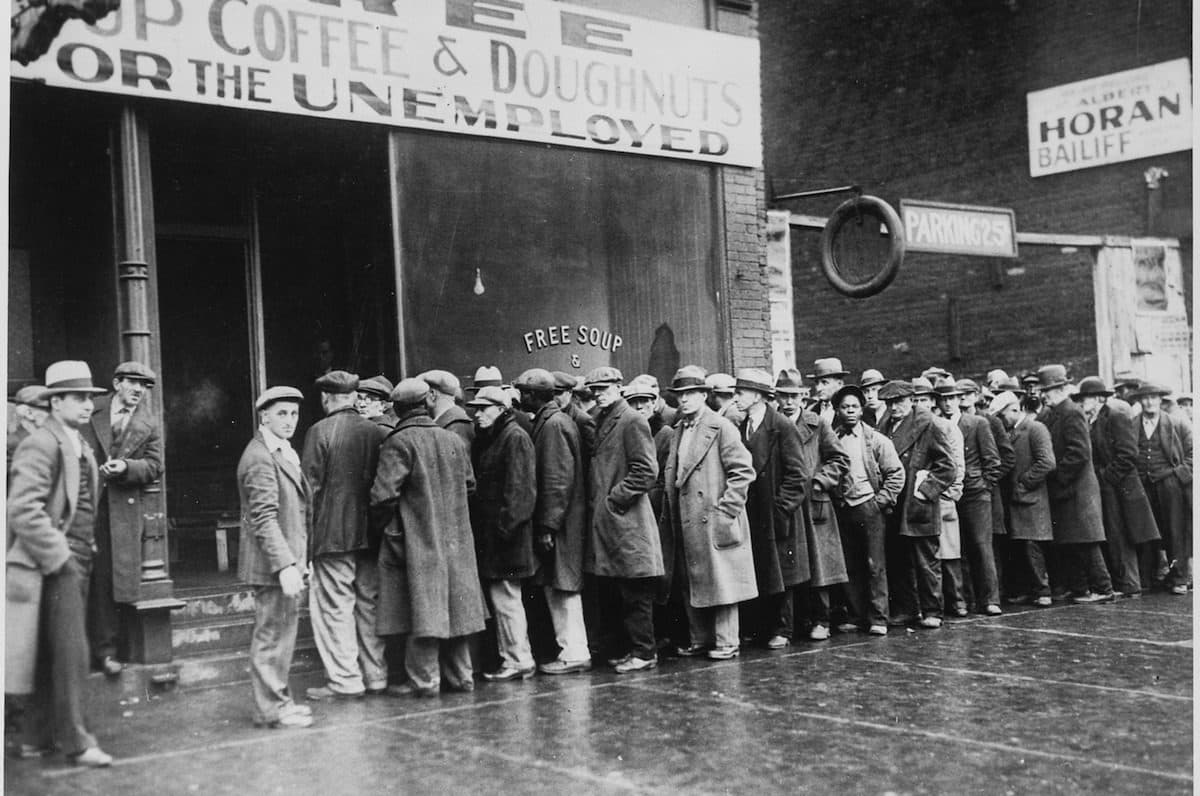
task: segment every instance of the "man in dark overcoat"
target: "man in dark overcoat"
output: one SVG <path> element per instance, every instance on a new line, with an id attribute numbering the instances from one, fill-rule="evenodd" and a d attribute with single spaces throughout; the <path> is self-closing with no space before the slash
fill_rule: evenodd
<path id="1" fill-rule="evenodd" d="M 1164 387 L 1146 382 L 1130 394 L 1139 401 L 1141 417 L 1136 420 L 1138 447 L 1137 470 L 1151 505 L 1163 543 L 1169 568 L 1165 584 L 1174 595 L 1186 595 L 1190 585 L 1189 564 L 1192 554 L 1192 473 L 1193 452 L 1192 430 L 1187 421 L 1162 411 L 1162 397 L 1170 392 Z"/>
<path id="2" fill-rule="evenodd" d="M 468 691 L 474 688 L 468 637 L 484 629 L 487 613 L 481 588 L 470 519 L 468 496 L 476 487 L 468 449 L 453 432 L 440 428 L 429 415 L 425 403 L 430 387 L 423 379 L 402 379 L 391 395 L 399 422 L 383 443 L 371 496 L 373 527 L 382 529 L 383 539 L 380 555 L 380 595 L 377 625 L 379 635 L 406 635 L 405 668 L 409 681 L 388 689 L 390 695 L 437 696 L 444 676 L 447 689 Z"/>
<path id="3" fill-rule="evenodd" d="M 431 387 L 426 400 L 427 412 L 438 426 L 454 433 L 464 442 L 469 452 L 474 438 L 475 427 L 467 413 L 456 401 L 456 396 L 462 393 L 459 379 L 450 372 L 442 370 L 429 370 L 417 376 Z"/>
<path id="4" fill-rule="evenodd" d="M 941 571 L 937 558 L 941 515 L 940 498 L 956 479 L 956 466 L 947 431 L 937 424 L 929 410 L 913 406 L 914 387 L 908 382 L 892 380 L 880 389 L 880 397 L 888 407 L 878 429 L 892 440 L 906 475 L 905 486 L 899 502 L 887 521 L 886 540 L 889 594 L 892 605 L 893 622 L 903 625 L 916 620 L 921 627 L 938 628 L 942 625 L 943 605 Z"/>
<path id="5" fill-rule="evenodd" d="M 536 459 L 536 502 L 533 518 L 535 551 L 541 560 L 536 579 L 542 586 L 559 650 L 558 657 L 539 666 L 541 673 L 556 675 L 587 671 L 591 666 L 582 602 L 584 541 L 586 528 L 587 500 L 582 447 L 578 426 L 556 401 L 558 382 L 553 374 L 543 369 L 530 369 L 520 375 L 514 384 L 522 395 L 522 408 L 533 415 L 532 436 Z"/>
<path id="6" fill-rule="evenodd" d="M 1049 498 L 1045 479 L 1055 468 L 1054 452 L 1049 432 L 1036 418 L 1041 403 L 1017 391 L 1001 391 L 989 405 L 989 413 L 999 418 L 1006 428 L 1013 451 L 1013 466 L 1005 479 L 1006 513 L 1011 581 L 1017 592 L 1010 600 L 1013 604 L 1033 604 L 1039 607 L 1051 607 L 1052 601 L 1043 544 L 1053 540 Z"/>
<path id="7" fill-rule="evenodd" d="M 1058 363 L 1038 368 L 1038 385 L 1045 408 L 1038 418 L 1050 432 L 1057 467 L 1047 481 L 1055 543 L 1063 553 L 1063 573 L 1073 602 L 1082 603 L 1110 602 L 1115 599 L 1111 579 L 1100 548 L 1105 539 L 1099 485 L 1093 465 L 1090 430 L 1082 409 L 1069 398 L 1066 368 Z"/>
<path id="8" fill-rule="evenodd" d="M 790 644 L 794 634 L 794 588 L 810 579 L 808 531 L 801 511 L 807 488 L 799 431 L 793 421 L 774 408 L 769 402 L 780 389 L 799 401 L 799 388 L 789 379 L 773 384 L 769 373 L 758 369 L 741 369 L 735 381 L 735 399 L 744 417 L 738 432 L 751 454 L 755 477 L 748 492 L 747 511 L 759 598 L 743 605 L 743 634 L 766 645 L 770 649 L 783 649 Z"/>
<path id="9" fill-rule="evenodd" d="M 1089 377 L 1082 380 L 1073 399 L 1080 404 L 1089 422 L 1094 466 L 1100 487 L 1102 511 L 1111 573 L 1116 591 L 1123 597 L 1139 597 L 1142 590 L 1139 568 L 1138 546 L 1159 539 L 1157 524 L 1137 469 L 1138 450 L 1137 433 L 1133 418 L 1108 406 L 1107 401 L 1113 394 L 1099 377 Z"/>
<path id="10" fill-rule="evenodd" d="M 298 423 L 301 405 L 306 399 L 299 390 L 289 387 L 273 387 L 264 391 L 254 403 L 259 420 L 259 429 L 243 451 L 237 470 L 241 515 L 239 579 L 255 588 L 255 623 L 250 645 L 249 662 L 255 725 L 276 728 L 304 728 L 312 725 L 311 708 L 293 702 L 288 682 L 299 622 L 300 600 L 309 563 L 308 544 L 311 525 L 311 494 L 302 470 L 300 459 L 290 442 Z"/>
<path id="11" fill-rule="evenodd" d="M 501 387 L 489 386 L 479 389 L 467 404 L 475 409 L 475 435 L 472 454 L 477 489 L 470 499 L 471 518 L 480 575 L 495 619 L 500 666 L 495 671 L 483 673 L 486 680 L 497 681 L 527 679 L 535 672 L 522 593 L 522 581 L 532 576 L 536 569 L 533 547 L 533 518 L 537 500 L 536 457 L 532 440 L 518 423 L 506 392 Z"/>
<path id="12" fill-rule="evenodd" d="M 319 391 L 325 416 L 306 432 L 301 464 L 311 492 L 313 517 L 310 541 L 312 572 L 309 594 L 310 619 L 317 648 L 325 670 L 326 684 L 307 689 L 308 699 L 356 698 L 367 692 L 378 694 L 386 690 L 388 678 L 383 642 L 375 632 L 379 588 L 378 539 L 369 530 L 369 500 L 381 443 L 388 433 L 385 427 L 362 416 L 356 409 L 358 376 L 341 370 L 333 370 L 316 380 L 315 387 Z"/>
<path id="13" fill-rule="evenodd" d="M 978 384 L 970 379 L 960 379 L 955 386 L 962 391 L 959 404 L 963 415 L 979 416 L 988 422 L 1000 461 L 991 490 L 991 516 L 993 556 L 1001 600 L 1005 595 L 1006 576 L 1004 569 L 1008 552 L 1010 548 L 1006 543 L 1007 530 L 1001 485 L 1014 465 L 1014 454 L 1007 429 L 999 418 L 987 411 L 994 396 L 990 394 L 983 394 Z"/>
<path id="14" fill-rule="evenodd" d="M 96 519 L 96 555 L 92 572 L 88 624 L 93 663 L 108 676 L 116 676 L 123 668 L 117 660 L 121 613 L 138 599 L 141 579 L 142 541 L 147 510 L 143 502 L 145 489 L 159 480 L 163 470 L 161 433 L 148 402 L 148 393 L 155 383 L 155 373 L 142 363 L 132 361 L 119 364 L 113 373 L 113 393 L 97 399 L 90 423 L 82 431 L 100 462 L 101 492 Z"/>
<path id="15" fill-rule="evenodd" d="M 50 403 L 50 417 L 24 440 L 15 452 L 7 508 L 5 694 L 29 694 L 22 720 L 22 742 L 17 751 L 20 757 L 40 757 L 52 753 L 56 745 L 78 766 L 109 767 L 113 758 L 102 750 L 87 726 L 85 714 L 88 656 L 86 617 L 94 544 L 94 520 L 99 509 L 99 472 L 90 446 L 81 434 L 93 412 L 93 397 L 105 390 L 93 387 L 90 368 L 82 361 L 54 362 L 46 371 L 46 387 L 40 395 Z"/>
<path id="16" fill-rule="evenodd" d="M 659 578 L 665 574 L 658 529 L 648 495 L 659 473 L 654 445 L 647 420 L 632 410 L 621 396 L 622 374 L 616 368 L 605 366 L 590 371 L 585 381 L 595 396 L 598 404 L 596 444 L 589 473 L 589 536 L 585 556 L 585 571 L 602 578 L 610 578 L 619 596 L 622 648 L 611 661 L 619 674 L 657 667 L 652 611 Z"/>

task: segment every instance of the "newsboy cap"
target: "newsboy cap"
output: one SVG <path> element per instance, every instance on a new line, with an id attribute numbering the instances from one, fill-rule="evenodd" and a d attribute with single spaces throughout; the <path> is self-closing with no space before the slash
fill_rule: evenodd
<path id="1" fill-rule="evenodd" d="M 555 390 L 560 392 L 574 389 L 579 381 L 578 377 L 562 371 L 553 371 L 553 375 L 555 383 Z"/>
<path id="2" fill-rule="evenodd" d="M 14 396 L 9 399 L 10 402 L 19 405 L 23 405 L 45 410 L 49 409 L 48 398 L 42 395 L 46 388 L 42 385 L 28 385 L 19 389 Z"/>
<path id="3" fill-rule="evenodd" d="M 843 368 L 840 358 L 821 358 L 814 361 L 814 373 L 808 375 L 807 378 L 815 379 L 819 379 L 827 377 L 845 377 L 851 374 Z"/>
<path id="4" fill-rule="evenodd" d="M 294 387 L 284 386 L 274 386 L 267 389 L 259 396 L 255 403 L 255 410 L 263 410 L 278 402 L 291 402 L 299 404 L 303 402 L 304 398 L 303 393 Z"/>
<path id="5" fill-rule="evenodd" d="M 1076 394 L 1072 397 L 1078 400 L 1088 396 L 1109 396 L 1113 395 L 1113 391 L 1109 390 L 1102 379 L 1096 376 L 1089 376 L 1080 381 Z"/>
<path id="6" fill-rule="evenodd" d="M 454 397 L 460 388 L 460 381 L 455 375 L 447 371 L 435 369 L 423 372 L 417 378 L 423 380 L 432 388 L 444 395 Z M 476 387 L 482 386 L 476 381 Z M 497 380 L 499 372 L 497 370 Z"/>
<path id="7" fill-rule="evenodd" d="M 707 373 L 704 368 L 694 365 L 687 365 L 678 369 L 674 375 L 669 390 L 673 392 L 702 391 L 707 392 L 711 389 L 706 380 Z"/>
<path id="8" fill-rule="evenodd" d="M 401 380 L 394 388 L 389 396 L 391 401 L 398 407 L 406 407 L 422 403 L 431 389 L 428 383 L 422 379 L 409 377 Z"/>
<path id="9" fill-rule="evenodd" d="M 378 400 L 389 400 L 394 385 L 382 374 L 360 381 L 358 391 L 361 393 Z"/>
<path id="10" fill-rule="evenodd" d="M 315 380 L 315 387 L 323 393 L 338 394 L 346 394 L 357 391 L 359 384 L 359 379 L 357 375 L 341 370 L 332 370 Z"/>
<path id="11" fill-rule="evenodd" d="M 648 399 L 652 400 L 658 397 L 648 381 L 636 378 L 621 389 L 621 395 L 625 400 L 644 399 Z"/>
<path id="12" fill-rule="evenodd" d="M 621 371 L 616 368 L 609 366 L 601 366 L 590 371 L 586 376 L 583 383 L 589 388 L 595 385 L 620 384 L 624 381 Z"/>
<path id="13" fill-rule="evenodd" d="M 892 380 L 885 383 L 881 388 L 879 394 L 879 398 L 885 402 L 897 400 L 914 395 L 914 387 L 910 382 L 899 380 Z"/>
<path id="14" fill-rule="evenodd" d="M 118 365 L 114 371 L 113 379 L 129 379 L 141 381 L 147 384 L 147 386 L 153 386 L 156 382 L 156 374 L 147 366 L 142 363 L 135 361 L 127 361 Z"/>
<path id="15" fill-rule="evenodd" d="M 1071 382 L 1067 377 L 1067 371 L 1065 366 L 1060 364 L 1051 364 L 1040 367 L 1037 372 L 1038 389 L 1043 391 L 1066 385 Z"/>
<path id="16" fill-rule="evenodd" d="M 546 392 L 553 392 L 556 388 L 556 381 L 554 376 L 550 371 L 540 368 L 531 368 L 522 373 L 513 381 L 513 386 L 519 389 Z"/>
<path id="17" fill-rule="evenodd" d="M 467 402 L 468 406 L 480 407 L 497 406 L 504 408 L 511 408 L 511 403 L 507 394 L 503 387 L 493 385 L 483 387 L 478 390 L 474 398 Z"/>
<path id="18" fill-rule="evenodd" d="M 732 375 L 724 373 L 719 372 L 715 373 L 711 373 L 706 377 L 706 381 L 713 393 L 731 395 L 735 392 L 736 380 Z"/>
<path id="19" fill-rule="evenodd" d="M 868 369 L 863 371 L 860 380 L 859 386 L 864 389 L 877 385 L 885 384 L 886 380 L 878 369 Z"/>

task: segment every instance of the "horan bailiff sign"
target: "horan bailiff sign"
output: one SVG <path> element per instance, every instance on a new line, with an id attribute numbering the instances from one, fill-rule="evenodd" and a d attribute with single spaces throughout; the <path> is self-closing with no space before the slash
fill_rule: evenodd
<path id="1" fill-rule="evenodd" d="M 903 225 L 907 251 L 914 251 L 994 257 L 1017 257 L 1015 215 L 1012 209 L 941 203 L 921 200 L 901 199 L 900 212 Z"/>
<path id="2" fill-rule="evenodd" d="M 1027 93 L 1030 176 L 1036 177 L 1104 165 L 1190 149 L 1192 132 L 1191 79 L 1189 59 L 1183 58 L 1033 92 Z"/>

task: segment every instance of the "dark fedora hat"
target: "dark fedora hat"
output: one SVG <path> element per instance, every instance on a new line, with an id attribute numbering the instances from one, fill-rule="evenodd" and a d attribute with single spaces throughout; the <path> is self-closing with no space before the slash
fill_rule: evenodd
<path id="1" fill-rule="evenodd" d="M 774 391 L 781 395 L 799 395 L 803 387 L 803 377 L 799 370 L 792 368 L 788 368 L 780 371 L 776 379 L 774 387 Z"/>
<path id="2" fill-rule="evenodd" d="M 1107 388 L 1103 380 L 1096 376 L 1090 376 L 1080 381 L 1076 394 L 1072 397 L 1078 400 L 1086 396 L 1110 396 L 1114 394 L 1113 391 Z"/>
<path id="3" fill-rule="evenodd" d="M 1040 367 L 1037 372 L 1038 389 L 1043 391 L 1066 385 L 1071 383 L 1067 376 L 1067 371 L 1065 366 L 1061 364 L 1051 364 Z"/>
<path id="4" fill-rule="evenodd" d="M 669 390 L 673 392 L 700 391 L 710 392 L 711 386 L 706 382 L 707 370 L 695 365 L 687 365 L 678 369 L 674 375 Z"/>
<path id="5" fill-rule="evenodd" d="M 933 392 L 936 397 L 954 397 L 963 395 L 964 391 L 953 381 L 946 378 L 937 380 L 939 381 L 933 386 Z"/>

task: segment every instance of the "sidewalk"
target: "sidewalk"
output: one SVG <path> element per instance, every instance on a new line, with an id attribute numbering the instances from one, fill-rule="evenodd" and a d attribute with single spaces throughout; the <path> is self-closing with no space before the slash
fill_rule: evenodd
<path id="1" fill-rule="evenodd" d="M 423 700 L 371 697 L 351 702 L 313 704 L 316 723 L 310 730 L 272 731 L 252 728 L 248 684 L 128 700 L 93 716 L 93 729 L 117 762 L 111 770 L 87 771 L 69 767 L 60 756 L 41 761 L 5 760 L 6 792 L 17 794 L 360 793 L 580 793 L 628 791 L 731 793 L 853 792 L 882 793 L 1191 793 L 1193 785 L 1192 600 L 1156 593 L 1118 604 L 1010 610 L 1003 617 L 951 621 L 941 630 L 893 633 L 885 638 L 837 635 L 828 643 L 801 642 L 780 653 L 752 649 L 728 663 L 667 658 L 655 671 L 621 677 L 600 666 L 591 673 L 500 684 L 479 683 L 476 692 Z M 321 679 L 310 674 L 291 683 L 298 694 Z"/>

